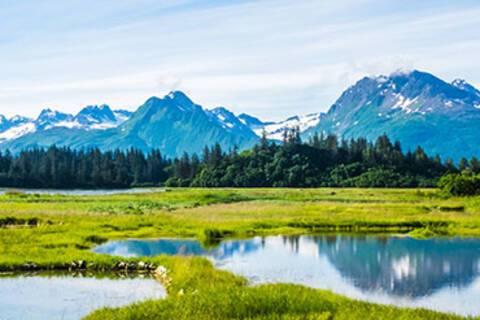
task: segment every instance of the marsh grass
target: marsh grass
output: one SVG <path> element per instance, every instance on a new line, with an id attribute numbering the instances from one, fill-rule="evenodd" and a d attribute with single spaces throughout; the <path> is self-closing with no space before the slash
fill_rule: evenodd
<path id="1" fill-rule="evenodd" d="M 237 277 L 227 272 L 215 270 L 210 263 L 200 258 L 171 258 L 164 261 L 170 271 L 172 285 L 167 288 L 169 294 L 165 300 L 148 301 L 121 308 L 107 308 L 99 310 L 85 318 L 89 320 L 138 319 L 269 319 L 447 319 L 462 319 L 461 317 L 420 309 L 404 309 L 361 302 L 345 298 L 327 291 L 286 284 L 275 284 L 255 286 L 249 286 L 243 278 Z"/>
<path id="2" fill-rule="evenodd" d="M 94 246 L 107 240 L 129 238 L 183 237 L 197 238 L 208 246 L 214 246 L 223 238 L 276 234 L 296 234 L 317 232 L 370 233 L 409 233 L 415 237 L 446 236 L 480 236 L 480 197 L 462 198 L 446 198 L 435 190 L 377 189 L 326 189 L 171 189 L 158 193 L 97 196 L 77 196 L 10 194 L 0 196 L 0 221 L 11 221 L 8 227 L 0 227 L 0 272 L 27 270 L 69 270 L 73 262 L 84 261 L 86 272 L 111 272 L 121 261 L 146 262 L 167 267 L 172 280 L 168 287 L 169 297 L 161 301 L 151 301 L 119 309 L 104 309 L 93 314 L 89 319 L 205 319 L 454 319 L 458 317 L 421 310 L 401 309 L 353 301 L 324 291 L 289 285 L 247 286 L 245 279 L 214 269 L 208 261 L 201 258 L 171 257 L 136 258 L 130 259 L 97 254 L 91 251 Z M 32 227 L 28 227 L 30 219 L 36 219 Z"/>

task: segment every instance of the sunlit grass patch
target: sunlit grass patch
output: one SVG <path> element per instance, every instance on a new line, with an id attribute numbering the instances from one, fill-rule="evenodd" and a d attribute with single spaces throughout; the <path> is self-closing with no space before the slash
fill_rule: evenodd
<path id="1" fill-rule="evenodd" d="M 207 245 L 212 245 L 224 238 L 260 235 L 323 232 L 365 233 L 378 232 L 408 233 L 416 237 L 455 235 L 480 236 L 480 197 L 464 198 L 447 198 L 430 189 L 409 190 L 405 189 L 168 189 L 164 192 L 99 196 L 72 196 L 9 194 L 0 196 L 0 271 L 13 271 L 34 265 L 36 270 L 66 270 L 75 262 L 82 261 L 94 271 L 113 271 L 120 261 L 142 261 L 166 266 L 172 279 L 169 298 L 162 301 L 151 301 L 119 309 L 106 309 L 93 314 L 90 319 L 191 319 L 194 315 L 197 319 L 453 319 L 457 317 L 421 310 L 402 309 L 357 302 L 324 291 L 289 285 L 271 285 L 250 287 L 243 278 L 213 268 L 209 262 L 201 258 L 163 257 L 132 259 L 113 257 L 92 252 L 93 247 L 108 240 L 130 238 L 186 237 L 197 238 Z"/>

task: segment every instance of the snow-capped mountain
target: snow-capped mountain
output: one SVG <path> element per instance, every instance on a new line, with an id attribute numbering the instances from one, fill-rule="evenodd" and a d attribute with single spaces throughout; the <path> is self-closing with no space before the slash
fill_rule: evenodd
<path id="1" fill-rule="evenodd" d="M 257 118 L 253 116 L 243 113 L 239 115 L 238 118 L 241 122 L 253 130 L 263 127 L 266 125 L 272 124 L 275 122 L 264 122 Z"/>
<path id="2" fill-rule="evenodd" d="M 277 122 L 264 122 L 257 118 L 247 114 L 242 114 L 237 117 L 244 124 L 254 131 L 257 136 L 261 137 L 265 131 L 265 133 L 267 138 L 273 140 L 282 140 L 285 132 L 286 131 L 296 128 L 303 132 L 317 125 L 320 121 L 323 115 L 322 113 L 314 113 L 301 116 L 294 116 L 290 117 L 285 120 Z"/>
<path id="3" fill-rule="evenodd" d="M 21 116 L 16 116 L 8 119 L 0 114 L 0 142 L 17 139 L 25 135 L 40 131 L 50 130 L 56 128 L 62 128 L 86 130 L 103 130 L 116 127 L 127 120 L 133 113 L 125 110 L 117 110 L 113 111 L 106 105 L 100 106 L 89 106 L 81 110 L 76 116 L 47 108 L 42 110 L 37 118 L 33 119 Z"/>
<path id="4" fill-rule="evenodd" d="M 33 121 L 31 122 L 22 123 L 15 125 L 11 126 L 6 130 L 0 133 L 0 142 L 11 140 L 14 140 L 23 136 L 27 134 L 32 133 L 36 131 L 36 127 L 34 122 Z"/>
<path id="5" fill-rule="evenodd" d="M 47 108 L 47 109 L 42 110 L 40 114 L 34 123 L 35 123 L 36 127 L 40 129 L 47 129 L 56 126 L 63 123 L 67 123 L 73 121 L 73 116 L 69 114 L 64 113 Z"/>
<path id="6" fill-rule="evenodd" d="M 11 127 L 17 126 L 28 123 L 33 121 L 33 119 L 26 117 L 18 115 L 15 116 L 8 120 L 10 124 Z"/>
<path id="7" fill-rule="evenodd" d="M 455 79 L 452 83 L 452 85 L 464 91 L 470 92 L 478 97 L 480 97 L 480 90 L 476 89 L 475 87 L 464 80 L 462 79 Z"/>
<path id="8" fill-rule="evenodd" d="M 469 157 L 480 154 L 480 147 L 478 141 L 478 133 L 480 129 L 480 98 L 476 89 L 464 81 L 457 80 L 450 84 L 428 73 L 415 70 L 408 72 L 396 72 L 389 76 L 365 77 L 346 90 L 333 105 L 317 126 L 306 131 L 304 136 L 308 137 L 316 132 L 333 133 L 346 139 L 354 137 L 363 137 L 372 140 L 385 133 L 393 140 L 400 140 L 405 150 L 414 150 L 419 144 L 431 155 L 439 154 L 445 158 L 450 157 L 457 160 L 462 156 Z"/>
<path id="9" fill-rule="evenodd" d="M 200 154 L 205 146 L 219 143 L 223 149 L 227 150 L 236 146 L 242 149 L 253 145 L 258 139 L 254 133 L 235 119 L 234 115 L 225 108 L 217 108 L 210 111 L 193 102 L 186 94 L 180 91 L 173 91 L 162 98 L 154 97 L 149 99 L 124 123 L 116 129 L 116 133 L 103 141 L 101 147 L 114 147 L 124 149 L 134 146 L 145 151 L 155 148 L 161 150 L 165 156 L 181 156 L 184 152 L 191 153 L 195 152 Z"/>
<path id="10" fill-rule="evenodd" d="M 277 122 L 269 121 L 265 122 L 253 116 L 243 113 L 237 116 L 224 107 L 219 107 L 209 111 L 225 128 L 236 131 L 252 131 L 259 137 L 261 137 L 265 131 L 267 139 L 282 141 L 284 132 L 292 129 L 297 128 L 302 132 L 317 125 L 322 117 L 322 113 L 314 113 L 301 116 L 292 116 L 285 120 Z"/>
<path id="11" fill-rule="evenodd" d="M 209 114 L 214 119 L 225 129 L 229 131 L 234 132 L 245 134 L 250 134 L 252 130 L 242 121 L 234 114 L 230 111 L 224 107 L 218 107 L 211 110 L 207 110 L 207 114 Z"/>
<path id="12" fill-rule="evenodd" d="M 226 109 L 219 108 L 209 111 L 196 104 L 182 92 L 174 91 L 162 98 L 154 97 L 150 98 L 131 115 L 123 110 L 112 111 L 106 106 L 93 106 L 83 109 L 70 123 L 78 123 L 83 126 L 80 130 L 65 125 L 53 127 L 47 130 L 38 130 L 9 141 L 0 144 L 0 149 L 7 149 L 17 152 L 26 148 L 41 147 L 47 147 L 53 144 L 75 148 L 97 147 L 103 150 L 118 148 L 127 149 L 134 147 L 146 151 L 159 148 L 166 157 L 181 156 L 184 152 L 193 153 L 201 153 L 205 146 L 219 143 L 223 149 L 227 150 L 236 146 L 242 149 L 252 146 L 258 139 L 254 132 L 244 125 L 230 112 Z M 128 119 L 122 123 L 117 124 L 124 119 Z"/>
<path id="13" fill-rule="evenodd" d="M 115 115 L 108 105 L 101 105 L 99 106 L 95 105 L 93 106 L 88 106 L 80 111 L 75 117 L 75 121 L 83 127 L 91 129 L 107 129 L 112 128 L 118 126 L 117 119 Z"/>
<path id="14" fill-rule="evenodd" d="M 126 110 L 120 109 L 112 111 L 114 114 L 117 122 L 122 123 L 129 119 L 133 114 L 133 112 Z"/>
<path id="15" fill-rule="evenodd" d="M 5 116 L 1 115 L 0 116 L 0 132 L 2 132 L 10 128 L 10 126 L 11 126 L 9 121 Z"/>
<path id="16" fill-rule="evenodd" d="M 2 118 L 2 125 L 0 128 L 0 142 L 7 140 L 12 140 L 22 136 L 23 135 L 36 131 L 35 125 L 33 119 L 17 115 L 7 120 L 3 115 Z"/>
<path id="17" fill-rule="evenodd" d="M 285 130 L 299 127 L 304 141 L 317 133 L 333 133 L 342 138 L 364 137 L 371 141 L 386 133 L 391 139 L 400 141 L 404 150 L 413 150 L 420 144 L 430 155 L 439 154 L 445 159 L 449 157 L 457 161 L 462 157 L 480 156 L 478 137 L 480 130 L 480 91 L 462 79 L 448 83 L 426 72 L 411 71 L 406 72 L 396 72 L 388 76 L 375 76 L 365 77 L 343 92 L 327 113 L 314 113 L 303 116 L 294 116 L 279 122 L 266 122 L 247 114 L 236 115 L 224 107 L 207 110 L 196 104 L 182 92 L 174 91 L 162 98 L 151 97 L 134 113 L 123 110 L 113 110 L 105 105 L 86 107 L 74 116 L 45 108 L 35 120 L 18 116 L 11 119 L 0 117 L 0 150 L 8 149 L 14 152 L 33 147 L 47 147 L 53 144 L 75 148 L 96 147 L 104 150 L 116 148 L 124 149 L 135 147 L 145 151 L 160 149 L 166 157 L 180 156 L 184 153 L 201 153 L 204 146 L 219 143 L 225 151 L 236 146 L 241 149 L 252 146 L 265 131 L 268 138 L 274 140 L 282 140 Z"/>

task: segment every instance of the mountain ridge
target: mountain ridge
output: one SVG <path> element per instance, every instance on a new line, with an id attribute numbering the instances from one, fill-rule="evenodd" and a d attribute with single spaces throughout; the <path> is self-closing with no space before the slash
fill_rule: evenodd
<path id="1" fill-rule="evenodd" d="M 395 73 L 390 76 L 370 77 L 364 77 L 346 90 L 342 94 L 332 106 L 319 124 L 305 132 L 303 136 L 307 138 L 316 133 L 328 133 L 335 134 L 345 139 L 363 137 L 372 140 L 385 133 L 392 139 L 401 141 L 403 147 L 407 150 L 412 150 L 420 145 L 430 154 L 439 154 L 444 158 L 451 158 L 457 160 L 462 157 L 478 156 L 480 151 L 476 134 L 480 128 L 480 97 L 468 90 L 462 89 L 425 72 L 415 70 L 408 73 Z"/>
<path id="2" fill-rule="evenodd" d="M 461 157 L 480 156 L 480 149 L 477 142 L 476 134 L 480 128 L 480 91 L 463 79 L 455 79 L 450 84 L 429 73 L 415 70 L 395 72 L 388 76 L 366 76 L 345 90 L 326 113 L 319 112 L 306 115 L 296 115 L 281 121 L 263 121 L 249 114 L 236 115 L 224 106 L 206 109 L 195 103 L 182 91 L 173 91 L 162 98 L 150 97 L 134 112 L 118 109 L 113 110 L 107 105 L 90 105 L 73 115 L 45 108 L 36 119 L 17 116 L 10 119 L 0 115 L 0 150 L 10 149 L 15 152 L 25 148 L 44 147 L 52 144 L 65 145 L 75 148 L 96 147 L 103 149 L 136 147 L 142 150 L 160 149 L 166 156 L 179 156 L 185 153 L 200 153 L 204 146 L 218 143 L 225 149 L 238 148 L 243 149 L 253 145 L 264 134 L 271 140 L 282 140 L 285 131 L 298 127 L 303 138 L 308 140 L 315 134 L 334 134 L 344 139 L 363 137 L 372 140 L 385 133 L 392 139 L 400 141 L 406 150 L 413 150 L 420 144 L 430 154 L 440 154 L 444 159 L 449 158 L 457 160 Z"/>

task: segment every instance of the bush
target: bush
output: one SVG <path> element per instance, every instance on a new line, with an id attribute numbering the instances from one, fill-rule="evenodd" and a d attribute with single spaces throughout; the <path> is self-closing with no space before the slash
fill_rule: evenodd
<path id="1" fill-rule="evenodd" d="M 475 175 L 466 171 L 461 174 L 449 174 L 443 177 L 439 180 L 438 187 L 446 194 L 452 196 L 467 196 L 480 195 L 480 175 Z"/>
<path id="2" fill-rule="evenodd" d="M 165 186 L 170 187 L 189 187 L 191 183 L 191 180 L 189 179 L 184 179 L 175 177 L 171 177 L 165 182 Z"/>
<path id="3" fill-rule="evenodd" d="M 345 181 L 346 186 L 350 185 L 356 187 L 408 187 L 414 185 L 412 181 L 413 177 L 402 175 L 389 168 L 376 167 L 369 169 L 365 172 L 360 175 Z"/>

